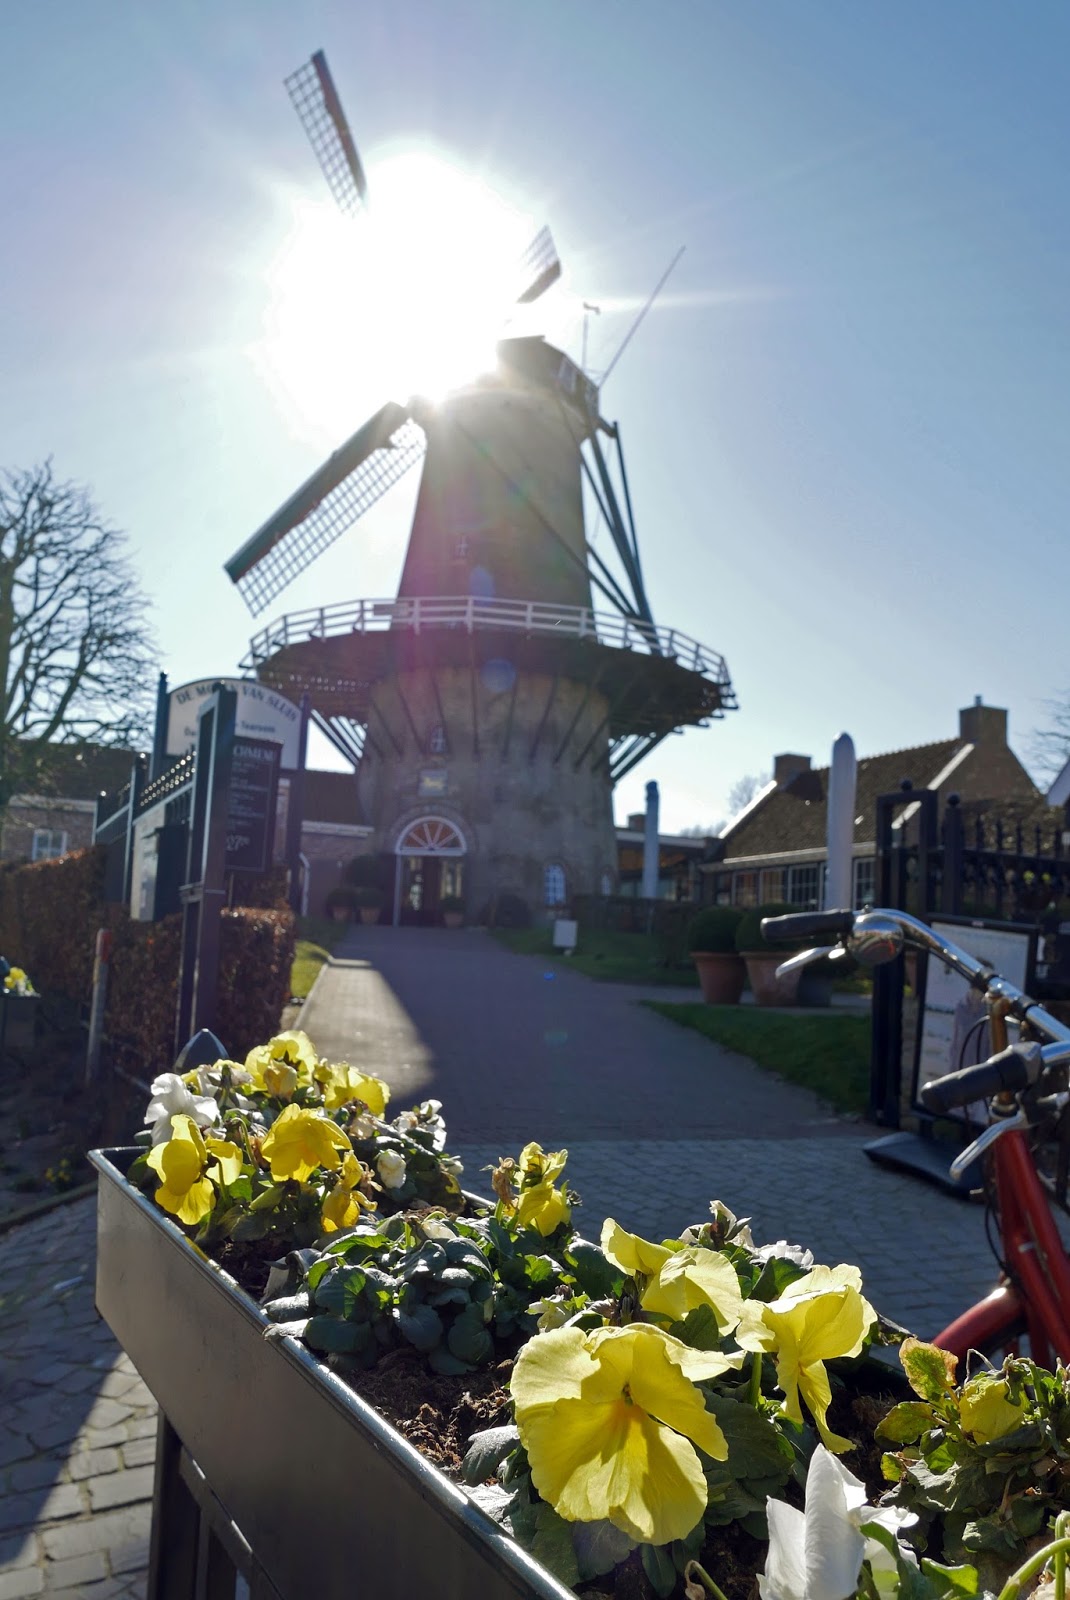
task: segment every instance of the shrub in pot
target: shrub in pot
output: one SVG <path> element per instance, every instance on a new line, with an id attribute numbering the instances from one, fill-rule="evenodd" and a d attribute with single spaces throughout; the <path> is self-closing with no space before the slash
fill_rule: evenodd
<path id="1" fill-rule="evenodd" d="M 337 921 L 348 921 L 352 919 L 354 912 L 358 909 L 357 892 L 352 886 L 343 884 L 335 887 L 328 892 L 325 903 L 328 916 Z"/>
<path id="2" fill-rule="evenodd" d="M 767 903 L 744 912 L 736 932 L 736 946 L 744 961 L 756 1004 L 764 1006 L 790 1005 L 796 1002 L 800 974 L 796 972 L 778 978 L 776 968 L 799 947 L 789 942 L 768 942 L 760 932 L 763 918 L 795 913 L 800 908 L 784 903 Z"/>
<path id="3" fill-rule="evenodd" d="M 451 894 L 441 896 L 439 905 L 445 927 L 459 927 L 463 924 L 464 902 L 460 896 Z"/>
<path id="4" fill-rule="evenodd" d="M 736 947 L 736 934 L 742 915 L 739 909 L 726 906 L 710 906 L 698 912 L 688 925 L 687 936 L 688 949 L 697 968 L 704 999 L 711 1004 L 739 1004 L 746 975 L 745 964 Z"/>
<path id="5" fill-rule="evenodd" d="M 366 885 L 352 890 L 355 905 L 363 925 L 373 925 L 378 922 L 384 899 L 382 891 L 377 887 Z"/>

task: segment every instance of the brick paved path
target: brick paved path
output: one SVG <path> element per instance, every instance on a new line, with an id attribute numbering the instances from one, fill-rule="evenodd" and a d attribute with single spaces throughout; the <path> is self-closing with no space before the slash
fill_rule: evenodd
<path id="1" fill-rule="evenodd" d="M 0 1237 L 0 1600 L 43 1594 L 68 1596 L 72 1600 L 139 1600 L 143 1593 L 156 1422 L 154 1401 L 94 1310 L 95 1198 L 67 1204 Z"/>
<path id="2" fill-rule="evenodd" d="M 637 1005 L 638 991 L 602 984 L 506 951 L 479 931 L 360 929 L 346 943 L 346 957 L 324 972 L 300 1019 L 322 1053 L 364 1064 L 391 1081 L 397 1106 L 433 1095 L 443 1100 L 454 1151 L 463 1158 L 470 1187 L 486 1186 L 480 1169 L 530 1138 L 570 1149 L 569 1177 L 586 1202 L 580 1215 L 595 1236 L 606 1214 L 651 1237 L 668 1236 L 704 1216 L 713 1197 L 752 1217 L 756 1239 L 786 1237 L 807 1244 L 821 1261 L 857 1260 L 874 1304 L 923 1335 L 931 1335 L 995 1281 L 980 1210 L 915 1180 L 874 1167 L 860 1149 L 875 1130 L 832 1117 L 813 1097 Z M 0 1238 L 0 1600 L 51 1593 L 108 1600 L 144 1595 L 154 1421 L 151 1398 L 93 1309 L 94 1201 L 69 1204 Z"/>

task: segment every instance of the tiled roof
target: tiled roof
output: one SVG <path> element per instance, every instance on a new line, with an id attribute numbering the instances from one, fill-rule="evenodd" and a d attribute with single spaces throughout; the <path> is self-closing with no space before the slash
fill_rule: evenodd
<path id="1" fill-rule="evenodd" d="M 1039 801 L 1039 793 L 1008 746 L 992 743 L 969 745 L 961 739 L 951 739 L 858 760 L 854 836 L 856 845 L 876 841 L 876 797 L 897 790 L 906 778 L 918 789 L 934 786 L 934 781 L 944 775 L 939 787 L 943 796 L 955 792 L 971 802 L 1021 802 L 1032 807 Z M 724 834 L 725 861 L 740 857 L 767 856 L 824 848 L 827 836 L 827 802 L 829 767 L 804 770 L 781 789 L 772 792 Z M 956 755 L 961 757 L 948 772 Z"/>

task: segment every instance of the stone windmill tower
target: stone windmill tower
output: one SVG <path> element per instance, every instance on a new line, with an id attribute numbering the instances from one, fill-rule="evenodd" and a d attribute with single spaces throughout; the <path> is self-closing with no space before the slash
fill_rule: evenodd
<path id="1" fill-rule="evenodd" d="M 611 892 L 617 879 L 612 786 L 672 730 L 720 716 L 736 701 L 721 657 L 653 621 L 643 581 L 618 428 L 601 418 L 597 388 L 572 360 L 537 336 L 501 340 L 495 369 L 439 403 L 386 404 L 236 553 L 225 569 L 257 612 L 422 458 L 422 474 L 398 595 L 389 601 L 353 600 L 281 617 L 254 638 L 244 668 L 289 697 L 309 693 L 316 722 L 355 763 L 361 821 L 374 827 L 374 847 L 394 862 L 394 915 L 434 920 L 443 893 L 461 893 L 475 915 L 503 893 L 519 894 L 536 914 L 579 893 Z M 332 189 L 345 210 L 358 209 L 366 194 L 365 176 L 321 54 L 288 82 Z M 561 273 L 553 242 L 544 228 L 525 255 L 519 301 L 536 299 Z M 587 536 L 591 508 L 609 530 L 612 552 L 597 553 Z"/>

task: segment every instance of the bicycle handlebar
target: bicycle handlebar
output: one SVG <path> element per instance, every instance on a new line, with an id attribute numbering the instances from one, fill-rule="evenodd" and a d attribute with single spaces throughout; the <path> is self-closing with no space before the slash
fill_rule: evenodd
<path id="1" fill-rule="evenodd" d="M 1002 1092 L 1018 1092 L 1036 1081 L 1044 1065 L 1041 1047 L 1038 1043 L 1016 1043 L 981 1063 L 949 1073 L 922 1086 L 919 1097 L 925 1109 L 937 1115 Z"/>
<path id="2" fill-rule="evenodd" d="M 761 931 L 764 937 L 772 940 L 819 937 L 826 935 L 837 937 L 850 935 L 854 927 L 855 913 L 847 910 L 830 910 L 821 912 L 808 911 L 764 918 L 761 924 Z"/>

